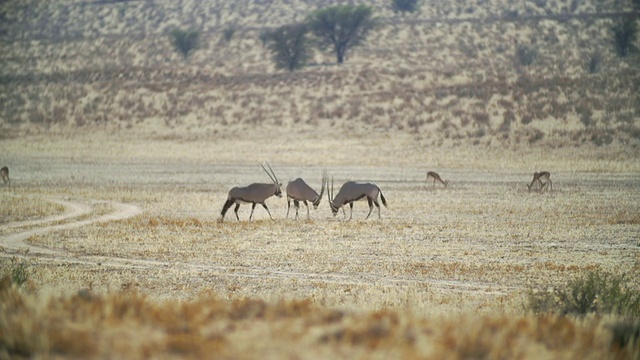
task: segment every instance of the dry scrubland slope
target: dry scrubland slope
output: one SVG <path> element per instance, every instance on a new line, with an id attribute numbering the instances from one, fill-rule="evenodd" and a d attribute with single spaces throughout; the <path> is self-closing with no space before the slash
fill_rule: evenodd
<path id="1" fill-rule="evenodd" d="M 640 136 L 638 55 L 621 60 L 614 55 L 610 27 L 621 16 L 611 14 L 629 11 L 630 2 L 568 1 L 425 1 L 420 14 L 401 17 L 391 11 L 386 0 L 369 1 L 382 21 L 365 45 L 350 53 L 344 66 L 334 66 L 330 53 L 316 53 L 315 64 L 294 74 L 275 71 L 258 34 L 265 29 L 301 20 L 323 2 L 288 1 L 178 1 L 81 2 L 77 1 L 6 1 L 0 4 L 1 17 L 0 121 L 5 136 L 38 129 L 66 131 L 73 128 L 137 129 L 150 134 L 258 136 L 268 129 L 298 133 L 364 134 L 392 131 L 414 134 L 428 144 L 550 144 L 557 146 L 587 143 L 631 145 L 636 150 Z M 186 63 L 172 50 L 166 33 L 174 27 L 202 29 L 201 46 Z M 516 43 L 537 50 L 538 55 L 531 66 L 521 66 L 516 55 Z M 585 66 L 595 52 L 602 54 L 600 71 L 592 75 Z M 230 41 L 223 40 L 222 31 L 232 27 L 237 30 Z"/>

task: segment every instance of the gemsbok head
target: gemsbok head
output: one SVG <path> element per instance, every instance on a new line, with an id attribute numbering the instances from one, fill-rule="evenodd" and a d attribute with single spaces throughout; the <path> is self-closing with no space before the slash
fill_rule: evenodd
<path id="1" fill-rule="evenodd" d="M 7 166 L 5 166 L 0 169 L 0 179 L 1 177 L 4 184 L 10 186 L 9 169 Z"/>
<path id="2" fill-rule="evenodd" d="M 273 183 L 254 183 L 244 187 L 234 187 L 229 191 L 227 200 L 224 205 L 221 214 L 220 222 L 222 222 L 227 211 L 235 202 L 236 205 L 234 211 L 237 219 L 239 222 L 238 210 L 241 203 L 251 203 L 252 205 L 249 221 L 251 221 L 256 204 L 261 204 L 265 209 L 273 221 L 273 219 L 267 206 L 264 201 L 272 196 L 282 197 L 281 188 L 282 184 L 278 182 L 277 177 L 268 163 L 266 163 L 268 170 L 264 165 L 260 165 L 271 179 Z"/>
<path id="3" fill-rule="evenodd" d="M 361 183 L 350 181 L 345 182 L 340 189 L 337 195 L 333 196 L 333 178 L 332 180 L 330 189 L 328 192 L 328 198 L 331 209 L 334 216 L 334 218 L 342 206 L 344 218 L 347 218 L 343 207 L 348 203 L 350 207 L 350 216 L 348 220 L 352 220 L 353 206 L 353 202 L 366 198 L 368 202 L 370 210 L 365 220 L 369 217 L 373 209 L 374 204 L 378 210 L 378 218 L 381 219 L 380 210 L 380 206 L 377 199 L 379 194 L 384 207 L 387 207 L 386 200 L 382 192 L 376 184 L 370 183 Z"/>
<path id="4" fill-rule="evenodd" d="M 295 218 L 298 219 L 299 209 L 299 203 L 303 202 L 307 209 L 307 219 L 310 219 L 310 214 L 308 202 L 312 203 L 314 210 L 318 207 L 323 196 L 327 183 L 327 176 L 325 171 L 322 178 L 321 192 L 319 194 L 306 183 L 302 178 L 298 178 L 289 182 L 286 188 L 287 198 L 287 213 L 286 218 L 288 218 L 291 202 L 293 201 L 296 212 Z"/>
<path id="5" fill-rule="evenodd" d="M 543 192 L 546 190 L 552 190 L 552 183 L 550 179 L 550 173 L 547 171 L 542 171 L 540 172 L 534 172 L 532 181 L 531 183 L 527 185 L 529 192 L 530 192 L 534 184 L 538 185 L 540 190 Z"/>

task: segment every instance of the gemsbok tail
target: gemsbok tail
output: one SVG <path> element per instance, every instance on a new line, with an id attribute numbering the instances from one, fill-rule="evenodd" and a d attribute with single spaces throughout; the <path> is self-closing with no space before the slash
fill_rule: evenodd
<path id="1" fill-rule="evenodd" d="M 230 198 L 228 198 L 223 207 L 221 212 L 221 216 L 223 219 L 227 211 L 234 203 L 235 202 L 234 199 Z"/>
<path id="2" fill-rule="evenodd" d="M 378 189 L 380 194 L 381 200 L 384 206 L 387 207 L 387 203 L 385 198 L 382 192 L 378 186 Z"/>

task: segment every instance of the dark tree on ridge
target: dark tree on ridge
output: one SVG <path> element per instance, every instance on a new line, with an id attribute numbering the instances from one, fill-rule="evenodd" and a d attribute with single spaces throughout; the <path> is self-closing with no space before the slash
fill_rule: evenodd
<path id="1" fill-rule="evenodd" d="M 342 5 L 320 9 L 311 14 L 308 20 L 311 32 L 318 38 L 320 47 L 333 47 L 338 65 L 343 63 L 348 50 L 360 44 L 365 40 L 368 33 L 375 26 L 375 21 L 372 8 L 368 6 L 362 5 L 355 6 L 351 5 Z"/>
<path id="2" fill-rule="evenodd" d="M 272 56 L 277 68 L 292 71 L 299 69 L 305 66 L 312 53 L 309 39 L 307 38 L 308 28 L 308 24 L 295 24 L 291 25 L 284 25 L 266 34 L 266 42 L 267 46 L 271 52 Z"/>

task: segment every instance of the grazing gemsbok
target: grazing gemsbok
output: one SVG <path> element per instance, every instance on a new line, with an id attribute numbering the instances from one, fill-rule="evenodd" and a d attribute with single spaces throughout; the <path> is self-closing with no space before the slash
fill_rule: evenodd
<path id="1" fill-rule="evenodd" d="M 261 204 L 266 210 L 273 221 L 273 219 L 267 206 L 264 201 L 272 196 L 282 197 L 281 188 L 282 184 L 278 182 L 277 177 L 268 163 L 267 164 L 269 171 L 262 164 L 261 166 L 273 182 L 272 184 L 258 183 L 251 184 L 245 187 L 235 187 L 230 190 L 228 194 L 228 198 L 223 207 L 220 220 L 222 222 L 227 211 L 235 202 L 236 205 L 234 211 L 237 219 L 239 222 L 238 210 L 241 203 L 251 203 L 252 205 L 251 213 L 249 219 L 251 221 L 256 204 Z"/>
<path id="2" fill-rule="evenodd" d="M 293 200 L 294 205 L 296 212 L 295 219 L 298 219 L 299 213 L 299 203 L 303 202 L 307 209 L 307 218 L 310 219 L 310 212 L 308 202 L 312 202 L 314 210 L 317 209 L 325 190 L 327 181 L 327 176 L 324 172 L 322 179 L 321 192 L 319 194 L 308 185 L 303 179 L 299 178 L 289 182 L 286 188 L 287 198 L 287 213 L 286 218 L 288 218 L 291 202 Z"/>
<path id="3" fill-rule="evenodd" d="M 430 171 L 428 172 L 427 173 L 427 180 L 428 182 L 431 177 L 433 180 L 433 187 L 435 187 L 436 180 L 437 181 L 438 181 L 444 185 L 444 188 L 446 188 L 449 182 L 448 180 L 443 181 L 440 176 L 436 172 Z"/>
<path id="4" fill-rule="evenodd" d="M 0 176 L 2 179 L 4 184 L 10 186 L 9 170 L 7 166 L 5 166 L 0 169 Z"/>
<path id="5" fill-rule="evenodd" d="M 378 186 L 372 183 L 359 183 L 351 181 L 348 181 L 344 183 L 336 196 L 333 196 L 333 180 L 332 178 L 331 188 L 328 192 L 328 198 L 331 209 L 334 216 L 335 217 L 340 208 L 343 207 L 343 214 L 346 219 L 346 216 L 343 205 L 349 204 L 351 210 L 349 220 L 351 220 L 353 211 L 353 202 L 366 198 L 370 208 L 369 212 L 365 220 L 369 217 L 373 209 L 373 203 L 377 207 L 379 220 L 381 218 L 380 213 L 380 206 L 377 200 L 379 194 L 384 207 L 387 207 L 386 200 Z"/>
<path id="6" fill-rule="evenodd" d="M 543 172 L 534 172 L 533 177 L 531 184 L 527 185 L 530 192 L 534 184 L 538 184 L 541 191 L 544 191 L 545 189 L 552 190 L 552 183 L 550 179 L 550 173 L 546 171 L 541 171 Z"/>

